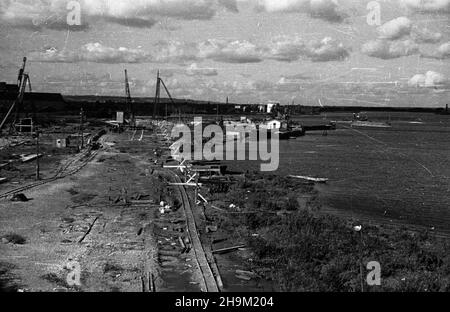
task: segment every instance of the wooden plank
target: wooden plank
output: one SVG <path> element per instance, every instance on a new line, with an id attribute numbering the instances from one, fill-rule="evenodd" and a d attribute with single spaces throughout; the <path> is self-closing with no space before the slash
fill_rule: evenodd
<path id="1" fill-rule="evenodd" d="M 86 237 L 91 231 L 94 225 L 99 218 L 98 215 L 90 225 L 87 231 L 86 232 L 78 242 L 78 243 L 82 243 Z"/>
<path id="2" fill-rule="evenodd" d="M 237 250 L 237 249 L 246 247 L 246 245 L 239 245 L 237 246 L 230 247 L 214 250 L 211 252 L 214 254 L 222 254 L 231 252 Z"/>
<path id="3" fill-rule="evenodd" d="M 44 155 L 42 154 L 34 154 L 30 155 L 21 157 L 21 161 L 24 163 L 32 161 L 38 158 L 40 158 Z"/>

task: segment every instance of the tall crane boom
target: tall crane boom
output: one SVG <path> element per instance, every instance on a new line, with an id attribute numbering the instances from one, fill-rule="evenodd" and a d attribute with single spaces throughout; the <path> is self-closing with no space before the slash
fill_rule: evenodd
<path id="1" fill-rule="evenodd" d="M 19 90 L 20 90 L 22 82 L 23 82 L 23 78 L 24 76 L 25 70 L 27 59 L 25 56 L 23 59 L 23 63 L 22 67 L 19 71 L 18 77 L 17 84 L 19 88 Z"/>
<path id="2" fill-rule="evenodd" d="M 1 121 L 0 126 L 0 134 L 6 123 L 15 109 L 15 116 L 14 116 L 10 127 L 10 131 L 15 128 L 23 109 L 24 103 L 24 96 L 28 85 L 29 92 L 32 92 L 31 82 L 29 74 L 25 72 L 26 65 L 27 61 L 27 57 L 24 57 L 22 66 L 19 71 L 17 80 L 18 92 L 16 98 L 10 107 L 7 113 Z M 36 109 L 34 103 L 32 99 L 30 99 L 32 114 L 34 122 L 36 122 Z"/>
<path id="3" fill-rule="evenodd" d="M 133 106 L 130 89 L 129 84 L 128 74 L 126 68 L 125 70 L 125 86 L 126 100 L 127 108 L 131 126 L 135 126 L 135 116 Z"/>
<path id="4" fill-rule="evenodd" d="M 155 119 L 158 112 L 158 106 L 160 102 L 161 89 L 161 85 L 162 85 L 166 92 L 172 104 L 175 106 L 174 100 L 173 99 L 168 89 L 163 80 L 160 76 L 160 72 L 158 69 L 157 78 L 156 91 L 154 103 L 154 107 L 153 118 Z M 166 105 L 166 116 L 167 114 L 167 103 Z"/>
<path id="5" fill-rule="evenodd" d="M 155 119 L 157 114 L 160 97 L 160 74 L 159 69 L 157 75 L 156 92 L 154 100 L 154 104 L 153 119 Z"/>
<path id="6" fill-rule="evenodd" d="M 16 109 L 16 116 L 15 116 L 13 124 L 10 126 L 14 126 L 14 125 L 17 121 L 18 116 L 21 109 L 23 105 L 24 97 L 27 85 L 28 84 L 29 91 L 31 92 L 31 82 L 27 73 L 22 73 L 22 75 L 19 93 L 16 99 L 13 103 L 2 121 L 0 125 L 0 133 L 3 128 L 5 124 L 10 116 L 15 107 Z M 35 109 L 34 104 L 32 104 L 33 108 L 33 113 L 35 116 Z"/>

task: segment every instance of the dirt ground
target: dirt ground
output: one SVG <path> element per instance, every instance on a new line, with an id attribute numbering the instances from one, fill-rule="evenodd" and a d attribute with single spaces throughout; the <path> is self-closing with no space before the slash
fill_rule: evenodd
<path id="1" fill-rule="evenodd" d="M 162 268 L 158 263 L 157 248 L 163 239 L 153 234 L 157 217 L 162 185 L 161 176 L 154 173 L 156 154 L 158 143 L 150 133 L 134 136 L 127 132 L 122 134 L 109 134 L 103 139 L 107 146 L 86 166 L 76 174 L 25 192 L 30 202 L 12 202 L 3 198 L 0 203 L 0 250 L 0 286 L 2 290 L 45 291 L 142 291 L 150 273 L 154 279 L 155 286 L 160 290 L 199 290 L 199 278 L 195 264 L 189 264 L 192 260 L 192 254 L 186 254 L 175 268 Z M 5 239 L 9 233 L 24 238 L 25 242 L 16 242 Z M 170 283 L 170 278 L 178 279 L 175 283 Z M 179 270 L 185 275 L 180 279 Z M 81 283 L 75 283 L 79 277 Z"/>

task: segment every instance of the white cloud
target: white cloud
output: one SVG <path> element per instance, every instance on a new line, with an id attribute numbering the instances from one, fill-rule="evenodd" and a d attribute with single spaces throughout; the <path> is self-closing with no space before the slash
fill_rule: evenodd
<path id="1" fill-rule="evenodd" d="M 108 47 L 98 43 L 89 43 L 82 46 L 78 51 L 69 51 L 65 50 L 61 51 L 55 48 L 49 48 L 44 51 L 38 52 L 34 52 L 30 54 L 30 61 L 39 62 L 59 62 L 66 63 L 85 62 L 108 63 L 135 63 L 148 62 L 152 59 L 150 54 L 140 49 L 131 49 L 123 47 L 115 48 Z"/>
<path id="2" fill-rule="evenodd" d="M 225 1 L 205 0 L 167 0 L 163 1 L 157 0 L 136 0 L 132 1 L 126 0 L 83 0 L 83 7 L 88 14 L 96 16 L 105 16 L 117 18 L 130 19 L 138 17 L 143 17 L 147 18 L 154 17 L 171 17 L 183 19 L 210 19 L 215 15 L 218 8 L 224 5 L 229 8 L 235 5 L 235 1 L 229 0 Z"/>
<path id="3" fill-rule="evenodd" d="M 391 41 L 379 39 L 375 40 L 372 40 L 363 44 L 361 51 L 365 54 L 370 56 L 379 58 L 384 59 L 389 59 L 398 58 L 403 56 L 407 56 L 419 53 L 418 45 L 411 40 L 410 39 L 398 41 Z"/>
<path id="4" fill-rule="evenodd" d="M 450 12 L 450 0 L 400 0 L 401 3 L 408 8 L 414 10 L 414 11 L 425 12 Z"/>
<path id="5" fill-rule="evenodd" d="M 59 0 L 51 0 L 47 1 L 43 0 L 32 1 L 20 0 L 4 0 L 0 2 L 0 22 L 9 24 L 13 26 L 29 28 L 34 30 L 43 28 L 56 29 L 56 30 L 61 29 L 82 30 L 86 29 L 87 25 L 85 22 L 81 25 L 69 26 L 67 23 L 67 16 L 68 10 L 66 9 L 67 1 Z"/>
<path id="6" fill-rule="evenodd" d="M 188 43 L 180 41 L 173 40 L 171 41 L 162 41 L 158 42 L 155 46 L 154 53 L 154 61 L 164 63 L 170 62 L 175 63 L 184 63 L 194 61 L 198 59 L 199 49 L 195 43 Z"/>
<path id="7" fill-rule="evenodd" d="M 412 22 L 406 17 L 399 17 L 390 21 L 389 21 L 377 28 L 379 35 L 379 39 L 387 39 L 391 40 L 398 39 L 404 36 L 409 35 L 412 27 Z"/>
<path id="8" fill-rule="evenodd" d="M 131 1 L 127 0 L 79 0 L 84 26 L 89 22 L 100 18 L 110 22 L 136 27 L 151 27 L 159 19 L 166 17 L 191 20 L 198 19 L 210 19 L 215 16 L 217 12 L 221 7 L 236 12 L 237 8 L 236 0 L 135 0 Z M 64 29 L 68 28 L 67 21 L 67 0 L 39 0 L 35 1 L 23 0 L 2 0 L 0 4 L 0 20 L 13 25 L 37 28 L 43 27 L 47 28 Z M 36 25 L 36 21 L 41 21 L 38 26 Z"/>
<path id="9" fill-rule="evenodd" d="M 220 62 L 231 63 L 254 63 L 262 61 L 262 49 L 247 40 L 236 40 L 234 41 L 226 40 L 212 39 L 202 42 L 198 45 L 199 53 L 199 57 L 210 59 Z"/>
<path id="10" fill-rule="evenodd" d="M 331 21 L 341 21 L 344 17 L 343 13 L 339 12 L 338 0 L 309 0 L 309 13 L 314 17 L 315 17 Z"/>
<path id="11" fill-rule="evenodd" d="M 47 62 L 72 62 L 127 63 L 142 63 L 146 62 L 165 63 L 192 64 L 185 73 L 189 75 L 217 75 L 216 69 L 198 67 L 197 63 L 206 60 L 211 60 L 224 63 L 257 63 L 268 59 L 287 62 L 292 62 L 301 59 L 308 59 L 314 62 L 341 61 L 347 58 L 350 53 L 350 49 L 340 42 L 329 37 L 319 40 L 312 40 L 304 42 L 299 37 L 279 37 L 274 39 L 270 43 L 257 45 L 247 40 L 227 40 L 211 39 L 197 43 L 177 41 L 161 41 L 155 44 L 151 51 L 146 51 L 141 48 L 134 49 L 121 47 L 117 48 L 108 47 L 98 43 L 89 43 L 74 51 L 63 50 L 61 51 L 55 48 L 49 48 L 42 51 L 31 53 L 30 59 L 34 61 Z"/>
<path id="12" fill-rule="evenodd" d="M 325 20 L 337 22 L 343 20 L 344 16 L 339 7 L 337 0 L 258 0 L 258 9 L 268 12 L 300 12 L 309 13 L 313 17 L 320 18 Z"/>
<path id="13" fill-rule="evenodd" d="M 198 63 L 192 63 L 186 70 L 186 74 L 192 76 L 214 76 L 218 75 L 217 69 L 213 68 L 201 68 L 196 64 Z"/>
<path id="14" fill-rule="evenodd" d="M 288 37 L 284 36 L 284 37 L 275 38 L 268 47 L 266 54 L 267 58 L 282 61 L 292 62 L 297 60 L 302 57 L 308 58 L 315 62 L 342 60 L 346 58 L 350 53 L 350 49 L 344 46 L 344 44 L 327 36 L 321 40 L 314 40 L 307 42 L 303 42 L 299 37 Z"/>
<path id="15" fill-rule="evenodd" d="M 438 32 L 434 32 L 429 29 L 425 27 L 424 28 L 420 28 L 416 26 L 413 26 L 411 34 L 412 39 L 416 42 L 419 43 L 435 43 L 439 42 L 442 38 L 442 34 Z"/>
<path id="16" fill-rule="evenodd" d="M 271 43 L 269 44 L 267 54 L 268 58 L 277 60 L 290 62 L 298 60 L 300 56 L 304 54 L 306 50 L 306 46 L 304 42 L 299 38 L 295 38 L 284 36 L 282 37 L 278 37 L 273 39 Z"/>
<path id="17" fill-rule="evenodd" d="M 330 37 L 326 37 L 320 41 L 312 41 L 308 43 L 306 54 L 314 61 L 318 62 L 338 60 L 342 60 L 349 56 L 349 50 L 341 43 L 335 40 Z"/>
<path id="18" fill-rule="evenodd" d="M 449 80 L 442 74 L 437 72 L 431 71 L 429 71 L 424 74 L 417 74 L 412 77 L 408 82 L 409 87 L 421 87 L 432 88 L 443 87 L 449 84 Z"/>
<path id="19" fill-rule="evenodd" d="M 445 59 L 450 58 L 450 42 L 446 42 L 438 47 L 433 53 L 423 53 L 422 55 L 423 57 L 441 59 Z"/>
<path id="20" fill-rule="evenodd" d="M 154 50 L 154 61 L 163 63 L 167 62 L 184 63 L 209 59 L 219 62 L 230 63 L 252 63 L 261 62 L 263 59 L 263 48 L 245 40 L 228 40 L 211 39 L 195 43 L 191 43 L 179 41 L 162 41 L 157 43 Z"/>

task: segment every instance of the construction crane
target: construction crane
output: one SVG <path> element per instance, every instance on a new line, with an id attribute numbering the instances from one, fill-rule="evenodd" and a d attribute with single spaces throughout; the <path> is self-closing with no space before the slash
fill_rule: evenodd
<path id="1" fill-rule="evenodd" d="M 23 108 L 24 98 L 27 86 L 30 93 L 32 92 L 31 81 L 29 75 L 25 71 L 26 64 L 27 58 L 24 56 L 22 68 L 19 71 L 17 83 L 19 88 L 19 92 L 17 97 L 14 101 L 7 113 L 3 119 L 0 125 L 0 134 L 2 130 L 8 119 L 11 115 L 15 108 L 15 116 L 13 121 L 11 124 L 10 130 L 13 130 L 18 121 Z M 32 111 L 33 115 L 33 119 L 36 120 L 36 112 L 35 107 L 33 102 L 31 100 Z"/>
<path id="2" fill-rule="evenodd" d="M 27 59 L 25 56 L 23 59 L 23 63 L 22 67 L 19 71 L 18 77 L 17 84 L 19 88 L 20 89 L 25 71 L 25 70 Z"/>
<path id="3" fill-rule="evenodd" d="M 131 127 L 135 127 L 135 117 L 133 105 L 129 84 L 128 74 L 126 68 L 125 70 L 125 85 L 126 101 L 129 119 L 129 123 Z"/>
<path id="4" fill-rule="evenodd" d="M 156 92 L 155 96 L 154 105 L 153 119 L 155 119 L 158 111 L 158 106 L 160 102 L 161 85 L 163 86 L 172 104 L 175 105 L 174 101 L 167 87 L 164 82 L 160 76 L 160 72 L 158 69 L 157 77 Z M 167 116 L 167 103 L 166 106 L 166 110 L 165 108 L 166 114 L 166 118 Z"/>

